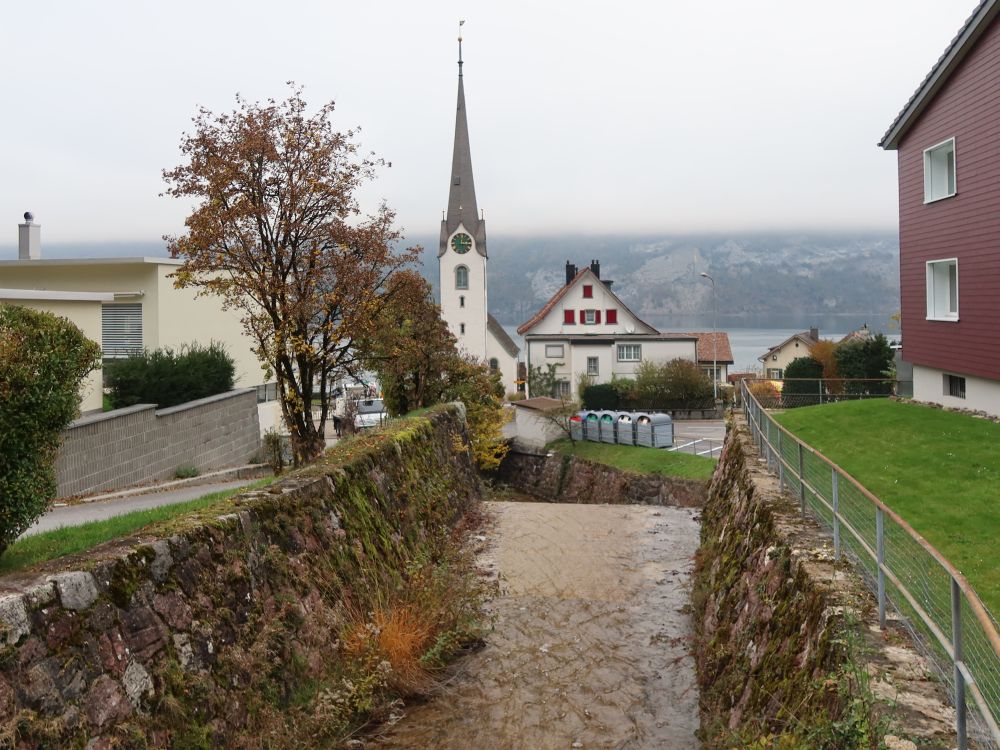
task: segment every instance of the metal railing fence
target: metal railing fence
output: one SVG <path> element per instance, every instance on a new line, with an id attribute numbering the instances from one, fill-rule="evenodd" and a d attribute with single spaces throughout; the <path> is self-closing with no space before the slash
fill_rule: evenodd
<path id="1" fill-rule="evenodd" d="M 744 380 L 740 385 L 743 409 L 754 441 L 771 470 L 778 475 L 781 488 L 798 498 L 803 515 L 809 510 L 832 532 L 835 559 L 845 555 L 852 559 L 877 596 L 880 627 L 885 627 L 887 606 L 898 612 L 950 691 L 956 711 L 956 734 L 960 750 L 967 748 L 970 732 L 981 746 L 1000 749 L 1000 638 L 997 624 L 964 576 L 942 555 L 897 514 L 828 458 L 806 445 L 775 421 L 755 394 L 752 381 Z"/>

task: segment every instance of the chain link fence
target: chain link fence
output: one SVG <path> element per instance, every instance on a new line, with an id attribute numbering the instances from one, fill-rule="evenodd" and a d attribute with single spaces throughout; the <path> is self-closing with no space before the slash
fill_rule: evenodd
<path id="1" fill-rule="evenodd" d="M 774 420 L 767 408 L 789 408 L 779 390 L 778 401 L 761 394 L 760 384 L 775 382 L 743 380 L 740 387 L 742 407 L 755 442 L 771 471 L 778 475 L 782 489 L 798 499 L 803 513 L 811 513 L 832 532 L 835 558 L 848 557 L 876 593 L 881 627 L 885 627 L 888 609 L 893 609 L 914 637 L 915 642 L 933 666 L 938 678 L 947 685 L 956 711 L 956 734 L 959 750 L 966 750 L 970 735 L 980 747 L 1000 749 L 1000 639 L 997 623 L 962 574 L 899 516 L 826 457 L 801 442 Z M 851 397 L 886 397 L 861 386 L 854 386 Z M 820 390 L 812 403 L 819 403 Z"/>
<path id="2" fill-rule="evenodd" d="M 761 379 L 745 380 L 751 393 L 765 409 L 788 409 L 841 401 L 881 398 L 912 393 L 912 383 L 908 381 L 899 381 L 891 378 L 871 379 L 848 379 L 834 378 L 812 379 Z"/>

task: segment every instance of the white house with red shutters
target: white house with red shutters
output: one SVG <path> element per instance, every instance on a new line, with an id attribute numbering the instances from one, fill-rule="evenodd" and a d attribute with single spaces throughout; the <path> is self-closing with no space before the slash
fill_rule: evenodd
<path id="1" fill-rule="evenodd" d="M 554 365 L 561 396 L 576 398 L 581 377 L 586 376 L 595 384 L 610 382 L 614 377 L 631 378 L 643 361 L 663 362 L 679 358 L 696 361 L 710 377 L 714 361 L 718 362 L 717 377 L 724 383 L 732 356 L 727 334 L 721 332 L 716 335 L 699 333 L 662 333 L 633 313 L 611 289 L 612 282 L 600 279 L 600 262 L 592 261 L 590 265 L 579 270 L 571 263 L 566 264 L 566 283 L 535 316 L 518 328 L 518 333 L 524 337 L 527 366 L 547 371 L 549 365 Z"/>

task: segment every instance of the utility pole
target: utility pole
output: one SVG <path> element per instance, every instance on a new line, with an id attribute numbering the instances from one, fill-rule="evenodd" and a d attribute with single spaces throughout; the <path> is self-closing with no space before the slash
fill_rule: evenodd
<path id="1" fill-rule="evenodd" d="M 703 272 L 699 275 L 709 280 L 712 284 L 713 304 L 713 397 L 717 402 L 718 396 L 718 378 L 717 355 L 717 308 L 716 285 L 713 277 L 705 272 Z"/>

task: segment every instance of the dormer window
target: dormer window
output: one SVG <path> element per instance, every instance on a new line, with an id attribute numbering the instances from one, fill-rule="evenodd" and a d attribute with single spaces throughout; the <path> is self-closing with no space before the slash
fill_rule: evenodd
<path id="1" fill-rule="evenodd" d="M 956 195 L 956 174 L 955 139 L 951 138 L 924 151 L 924 177 L 925 197 L 924 202 L 929 203 Z"/>
<path id="2" fill-rule="evenodd" d="M 593 285 L 583 285 L 582 290 L 583 288 L 583 298 L 593 298 Z"/>

